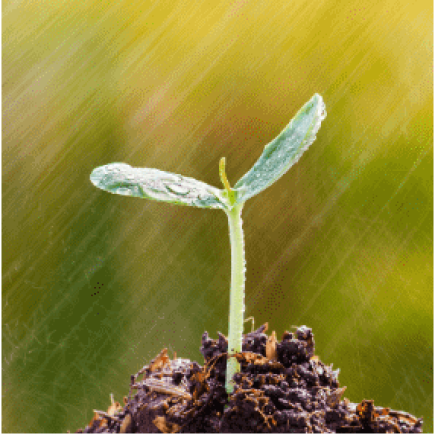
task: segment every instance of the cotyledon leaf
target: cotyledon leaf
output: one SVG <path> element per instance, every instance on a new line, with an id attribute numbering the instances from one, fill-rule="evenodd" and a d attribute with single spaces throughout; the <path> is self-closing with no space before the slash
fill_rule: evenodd
<path id="1" fill-rule="evenodd" d="M 151 168 L 135 168 L 123 163 L 112 163 L 112 164 L 101 166 L 93 170 L 90 176 L 91 182 L 97 187 L 110 193 L 161 201 L 168 202 L 173 204 L 184 205 L 206 208 L 226 209 L 230 208 L 229 203 L 220 190 L 207 184 L 191 178 Z"/>
<path id="2" fill-rule="evenodd" d="M 237 182 L 233 188 L 236 191 L 237 203 L 245 202 L 248 199 L 256 195 L 271 185 L 284 174 L 298 161 L 301 156 L 313 142 L 320 127 L 322 121 L 326 116 L 325 105 L 321 96 L 316 93 L 299 111 L 291 121 L 275 139 L 265 146 L 263 153 L 251 169 Z"/>

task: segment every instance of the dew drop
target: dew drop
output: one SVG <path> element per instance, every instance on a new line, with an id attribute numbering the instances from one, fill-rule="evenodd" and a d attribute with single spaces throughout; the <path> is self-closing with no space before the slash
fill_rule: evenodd
<path id="1" fill-rule="evenodd" d="M 128 188 L 124 187 L 119 187 L 121 188 L 116 189 L 116 193 L 118 194 L 131 196 L 132 195 L 132 191 Z"/>
<path id="2" fill-rule="evenodd" d="M 167 201 L 170 197 L 165 193 L 151 187 L 145 184 L 141 184 L 141 187 L 144 195 L 150 198 L 157 200 Z"/>
<path id="3" fill-rule="evenodd" d="M 122 170 L 117 166 L 119 165 L 112 164 L 107 166 L 106 167 L 107 172 L 116 173 L 120 172 Z"/>
<path id="4" fill-rule="evenodd" d="M 189 193 L 190 191 L 191 190 L 183 186 L 176 184 L 169 184 L 165 186 L 169 191 L 176 194 L 185 195 Z"/>

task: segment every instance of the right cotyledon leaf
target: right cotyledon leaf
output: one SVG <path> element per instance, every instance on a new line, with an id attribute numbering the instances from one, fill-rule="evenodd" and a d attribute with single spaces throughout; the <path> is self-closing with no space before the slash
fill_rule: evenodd
<path id="1" fill-rule="evenodd" d="M 233 189 L 236 191 L 236 202 L 241 203 L 256 195 L 271 185 L 283 175 L 298 161 L 301 156 L 314 141 L 322 121 L 326 116 L 325 105 L 321 96 L 316 93 L 299 111 L 296 115 L 280 134 L 271 142 L 265 146 L 263 153 L 254 165 L 235 185 Z"/>
<path id="2" fill-rule="evenodd" d="M 177 204 L 205 208 L 225 209 L 231 206 L 220 190 L 196 179 L 187 177 L 180 175 L 151 168 L 136 168 L 124 163 L 112 163 L 112 164 L 101 166 L 93 170 L 90 176 L 91 182 L 97 187 L 110 193 L 143 198 Z"/>

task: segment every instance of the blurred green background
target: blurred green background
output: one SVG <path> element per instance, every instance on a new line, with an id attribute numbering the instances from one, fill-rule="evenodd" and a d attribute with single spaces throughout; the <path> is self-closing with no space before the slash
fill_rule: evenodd
<path id="1" fill-rule="evenodd" d="M 219 187 L 218 160 L 225 155 L 227 175 L 232 185 L 254 164 L 265 146 L 316 92 L 323 96 L 328 114 L 314 143 L 295 167 L 269 189 L 247 202 L 243 212 L 247 259 L 246 316 L 255 316 L 255 328 L 266 322 L 280 336 L 293 325 L 307 325 L 314 330 L 317 354 L 326 363 L 341 369 L 340 384 L 348 387 L 345 395 L 353 402 L 374 398 L 376 405 L 407 411 L 424 419 L 424 432 L 432 431 L 433 380 L 432 213 L 432 1 L 305 1 L 74 1 L 3 2 L 3 165 L 2 420 L 4 432 L 52 432 L 81 429 L 92 419 L 94 409 L 107 410 L 112 392 L 118 402 L 128 393 L 129 378 L 166 346 L 171 354 L 204 363 L 199 349 L 203 332 L 227 334 L 230 275 L 230 252 L 227 216 L 221 211 L 184 207 L 112 195 L 96 189 L 88 179 L 93 168 L 115 161 L 183 174 Z"/>

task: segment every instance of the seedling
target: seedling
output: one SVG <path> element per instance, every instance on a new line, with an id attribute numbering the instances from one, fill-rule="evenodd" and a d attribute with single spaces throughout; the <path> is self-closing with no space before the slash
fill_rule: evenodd
<path id="1" fill-rule="evenodd" d="M 135 168 L 123 163 L 115 163 L 95 168 L 90 177 L 92 183 L 97 187 L 111 193 L 203 208 L 221 209 L 228 215 L 231 250 L 231 277 L 228 352 L 226 379 L 226 390 L 228 394 L 233 392 L 233 375 L 240 371 L 240 366 L 234 355 L 242 351 L 242 338 L 245 304 L 245 253 L 241 214 L 245 202 L 271 185 L 289 170 L 298 160 L 315 139 L 321 123 L 326 116 L 325 105 L 320 95 L 315 94 L 300 110 L 287 126 L 273 141 L 266 145 L 261 156 L 250 170 L 231 188 L 225 172 L 225 157 L 220 160 L 219 173 L 224 189 L 218 189 L 195 179 L 150 168 Z"/>

